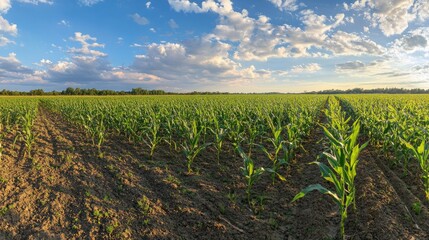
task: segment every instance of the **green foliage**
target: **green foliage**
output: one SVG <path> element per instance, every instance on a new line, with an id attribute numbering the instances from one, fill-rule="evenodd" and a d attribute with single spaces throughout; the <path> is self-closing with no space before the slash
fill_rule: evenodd
<path id="1" fill-rule="evenodd" d="M 303 197 L 308 193 L 315 190 L 327 195 L 331 196 L 335 203 L 338 205 L 341 218 L 340 227 L 341 236 L 344 238 L 345 234 L 344 224 L 347 217 L 347 209 L 352 203 L 355 209 L 356 190 L 355 181 L 357 164 L 359 163 L 358 157 L 361 151 L 366 147 L 368 143 L 359 146 L 358 141 L 358 137 L 360 129 L 359 119 L 353 123 L 351 128 L 347 125 L 351 118 L 346 118 L 340 107 L 339 102 L 331 98 L 329 102 L 330 106 L 326 112 L 329 122 L 329 128 L 322 126 L 325 134 L 330 143 L 330 152 L 323 152 L 323 156 L 327 159 L 328 164 L 317 161 L 312 163 L 318 165 L 323 178 L 334 185 L 334 191 L 328 189 L 319 184 L 314 184 L 305 188 L 294 197 L 292 201 L 295 201 Z"/>
<path id="2" fill-rule="evenodd" d="M 429 200 L 429 143 L 427 143 L 425 139 L 422 139 L 420 145 L 417 146 L 419 147 L 414 147 L 413 145 L 406 141 L 402 139 L 401 138 L 402 143 L 410 150 L 411 150 L 415 158 L 417 159 L 420 166 L 421 172 L 421 178 L 423 182 L 424 190 L 426 195 L 426 199 Z"/>
<path id="3" fill-rule="evenodd" d="M 251 192 L 252 188 L 265 171 L 266 170 L 262 167 L 256 168 L 254 162 L 243 150 L 240 146 L 237 146 L 237 150 L 239 154 L 243 160 L 244 166 L 240 168 L 243 176 L 244 176 L 246 183 L 246 193 L 249 205 L 251 202 Z"/>

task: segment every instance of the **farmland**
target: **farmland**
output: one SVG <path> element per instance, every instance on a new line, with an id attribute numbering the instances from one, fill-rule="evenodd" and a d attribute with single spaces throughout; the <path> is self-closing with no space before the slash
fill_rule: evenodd
<path id="1" fill-rule="evenodd" d="M 423 95 L 234 95 L 214 96 L 21 97 L 0 97 L 0 239 L 69 239 L 74 238 L 117 239 L 340 239 L 343 228 L 346 239 L 427 239 L 429 235 L 429 111 L 429 97 Z"/>

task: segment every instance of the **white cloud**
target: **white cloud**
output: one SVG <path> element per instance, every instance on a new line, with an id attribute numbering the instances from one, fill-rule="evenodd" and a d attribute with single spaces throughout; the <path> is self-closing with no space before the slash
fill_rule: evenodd
<path id="1" fill-rule="evenodd" d="M 228 51 L 231 49 L 231 45 L 207 38 L 202 38 L 184 42 L 183 44 L 175 43 L 167 43 L 161 44 L 153 43 L 148 46 L 146 55 L 136 55 L 132 69 L 137 72 L 145 73 L 160 77 L 161 79 L 181 85 L 204 84 L 212 84 L 218 82 L 222 82 L 228 85 L 249 82 L 257 79 L 261 80 L 267 78 L 267 73 L 258 71 L 252 66 L 244 69 L 240 64 L 230 59 Z"/>
<path id="2" fill-rule="evenodd" d="M 224 0 L 217 2 L 210 0 L 203 1 L 201 5 L 187 0 L 169 0 L 170 5 L 177 11 L 201 13 L 211 11 L 220 15 L 220 19 L 219 23 L 215 28 L 212 33 L 208 35 L 212 38 L 227 42 L 232 41 L 238 43 L 233 55 L 236 60 L 252 61 L 250 60 L 264 61 L 276 57 L 325 57 L 338 54 L 345 55 L 380 54 L 383 48 L 367 38 L 359 36 L 355 34 L 342 32 L 337 33 L 333 30 L 346 22 L 345 14 L 338 14 L 332 17 L 328 17 L 324 15 L 319 15 L 310 10 L 304 10 L 299 13 L 303 28 L 290 26 L 286 24 L 277 26 L 270 23 L 270 19 L 264 15 L 260 15 L 257 19 L 249 17 L 247 10 L 244 9 L 240 12 L 233 11 L 231 0 Z M 354 21 L 349 16 L 348 21 Z"/>
<path id="3" fill-rule="evenodd" d="M 0 17 L 0 32 L 8 33 L 9 34 L 13 35 L 17 35 L 18 29 L 16 24 L 11 24 L 5 19 L 1 16 Z"/>
<path id="4" fill-rule="evenodd" d="M 145 7 L 149 9 L 151 5 L 151 4 L 150 0 L 149 2 L 146 2 L 145 6 L 147 6 Z"/>
<path id="5" fill-rule="evenodd" d="M 17 83 L 31 83 L 29 82 L 35 83 L 35 82 L 39 83 L 43 83 L 45 81 L 35 71 L 23 65 L 17 58 L 15 53 L 10 53 L 7 57 L 0 56 L 0 83 L 6 83 L 10 84 Z"/>
<path id="6" fill-rule="evenodd" d="M 364 54 L 373 55 L 379 55 L 384 53 L 385 49 L 370 39 L 366 37 L 359 36 L 355 34 L 351 33 L 347 33 L 342 31 L 338 31 L 329 38 L 325 44 L 325 48 L 329 50 L 336 55 L 360 55 Z"/>
<path id="7" fill-rule="evenodd" d="M 18 2 L 26 3 L 35 4 L 33 5 L 38 5 L 39 3 L 43 4 L 47 4 L 51 5 L 53 4 L 53 0 L 18 0 Z"/>
<path id="8" fill-rule="evenodd" d="M 41 60 L 39 65 L 46 67 L 46 71 L 44 71 L 43 78 L 52 83 L 61 84 L 67 86 L 85 86 L 97 84 L 119 84 L 123 83 L 136 84 L 156 84 L 160 83 L 160 78 L 151 74 L 142 72 L 138 72 L 128 68 L 124 68 L 112 67 L 110 63 L 107 59 L 107 54 L 103 52 L 93 49 L 96 48 L 104 47 L 104 44 L 96 42 L 96 38 L 89 35 L 77 32 L 70 39 L 77 42 L 81 45 L 79 48 L 73 47 L 69 48 L 68 52 L 70 57 L 54 63 L 49 60 L 43 59 Z"/>
<path id="9" fill-rule="evenodd" d="M 292 67 L 291 72 L 294 73 L 313 73 L 318 71 L 322 69 L 318 63 L 309 63 L 311 64 L 297 65 Z"/>
<path id="10" fill-rule="evenodd" d="M 295 0 L 267 0 L 269 1 L 273 4 L 279 9 L 282 11 L 296 11 L 298 8 L 299 7 Z"/>
<path id="11" fill-rule="evenodd" d="M 418 20 L 422 22 L 428 19 L 429 19 L 429 2 L 426 0 L 416 0 L 414 5 L 413 10 L 417 16 Z"/>
<path id="12" fill-rule="evenodd" d="M 168 22 L 168 23 L 170 27 L 170 28 L 175 29 L 179 28 L 179 25 L 172 19 L 171 18 Z"/>
<path id="13" fill-rule="evenodd" d="M 129 46 L 131 47 L 135 47 L 139 48 L 144 47 L 143 45 L 136 43 L 134 43 Z"/>
<path id="14" fill-rule="evenodd" d="M 70 26 L 70 22 L 63 19 L 64 20 L 59 21 L 58 24 L 59 25 L 60 25 L 68 27 Z"/>
<path id="15" fill-rule="evenodd" d="M 79 3 L 82 5 L 87 6 L 91 6 L 103 1 L 104 0 L 79 0 Z"/>
<path id="16" fill-rule="evenodd" d="M 0 0 L 0 13 L 4 13 L 8 12 L 8 11 L 11 7 L 11 5 L 10 0 Z"/>
<path id="17" fill-rule="evenodd" d="M 429 59 L 429 27 L 422 27 L 413 30 L 406 33 L 401 37 L 394 40 L 391 44 L 388 52 L 389 56 L 391 56 L 402 60 L 403 61 L 414 62 L 418 62 L 424 59 Z M 413 56 L 414 52 L 418 55 Z"/>
<path id="18" fill-rule="evenodd" d="M 345 18 L 346 22 L 350 23 L 354 23 L 354 18 L 352 17 L 347 17 Z"/>
<path id="19" fill-rule="evenodd" d="M 385 36 L 390 36 L 404 32 L 409 26 L 409 24 L 417 19 L 424 21 L 429 18 L 429 1 L 425 0 L 356 0 L 351 6 L 352 9 L 359 11 L 363 11 L 365 18 L 371 22 L 372 26 L 378 26 Z"/>
<path id="20" fill-rule="evenodd" d="M 168 1 L 170 5 L 174 10 L 180 12 L 178 11 L 189 12 L 193 12 L 197 13 L 204 12 L 197 4 L 188 0 L 168 0 Z"/>
<path id="21" fill-rule="evenodd" d="M 13 44 L 16 42 L 9 40 L 11 39 L 9 39 L 5 37 L 0 35 L 0 47 L 5 46 L 9 44 Z"/>
<path id="22" fill-rule="evenodd" d="M 108 55 L 104 53 L 103 52 L 91 49 L 89 48 L 96 48 L 94 47 L 100 48 L 104 48 L 104 44 L 101 44 L 94 41 L 98 40 L 94 37 L 91 37 L 90 35 L 79 33 L 81 32 L 75 32 L 75 36 L 72 38 L 70 38 L 70 40 L 75 41 L 81 43 L 82 47 L 80 48 L 70 48 L 69 51 L 70 53 L 87 55 L 95 57 L 104 57 Z M 91 42 L 93 43 L 88 43 Z"/>
<path id="23" fill-rule="evenodd" d="M 149 24 L 149 20 L 148 19 L 144 17 L 139 15 L 138 13 L 135 13 L 131 15 L 132 19 L 138 24 L 141 25 L 145 25 Z"/>
<path id="24" fill-rule="evenodd" d="M 43 65 L 50 65 L 54 63 L 48 59 L 42 59 L 41 61 L 40 59 L 40 64 Z"/>
<path id="25" fill-rule="evenodd" d="M 134 72 L 128 69 L 120 69 L 114 68 L 109 74 L 110 76 L 107 75 L 104 77 L 112 79 L 116 79 L 122 82 L 130 83 L 135 84 L 159 84 L 163 82 L 159 77 L 149 74 L 144 73 Z"/>

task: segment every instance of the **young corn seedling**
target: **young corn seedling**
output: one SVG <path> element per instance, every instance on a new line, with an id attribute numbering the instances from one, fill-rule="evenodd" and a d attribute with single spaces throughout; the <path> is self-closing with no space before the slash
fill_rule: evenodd
<path id="1" fill-rule="evenodd" d="M 143 140 L 150 149 L 150 158 L 152 159 L 155 149 L 163 139 L 160 135 L 160 131 L 161 122 L 159 118 L 153 113 L 150 117 L 150 121 L 148 126 L 145 132 L 146 140 L 145 139 Z"/>
<path id="2" fill-rule="evenodd" d="M 83 115 L 80 116 L 80 118 L 81 122 L 87 133 L 90 137 L 92 141 L 93 146 L 96 146 L 98 151 L 99 157 L 102 157 L 103 155 L 101 148 L 102 145 L 105 139 L 106 127 L 104 123 L 104 115 L 101 113 L 94 116 L 93 117 L 91 113 Z"/>
<path id="3" fill-rule="evenodd" d="M 230 121 L 227 121 L 228 137 L 232 144 L 235 148 L 239 146 L 244 141 L 245 137 L 244 138 L 245 130 L 241 121 L 235 116 L 233 117 L 235 118 Z"/>
<path id="4" fill-rule="evenodd" d="M 356 168 L 357 166 L 359 153 L 367 146 L 368 142 L 360 146 L 357 142 L 360 126 L 359 122 L 357 120 L 353 125 L 349 136 L 345 137 L 340 136 L 338 137 L 334 136 L 326 127 L 323 127 L 325 135 L 329 139 L 331 146 L 331 153 L 325 152 L 322 154 L 328 159 L 328 165 L 321 162 L 315 161 L 313 163 L 318 165 L 323 178 L 327 181 L 335 185 L 335 191 L 332 191 L 319 184 L 310 185 L 302 190 L 293 198 L 292 202 L 304 197 L 309 192 L 316 190 L 324 194 L 331 196 L 339 208 L 339 212 L 341 217 L 340 228 L 340 234 L 343 239 L 345 238 L 345 231 L 344 227 L 347 216 L 347 210 L 350 205 L 355 203 L 355 198 L 356 190 L 354 181 L 356 176 Z"/>
<path id="5" fill-rule="evenodd" d="M 2 157 L 4 149 L 3 144 L 3 140 L 9 131 L 10 129 L 9 122 L 10 118 L 10 114 L 8 112 L 4 120 L 0 114 L 0 160 L 2 160 Z"/>
<path id="6" fill-rule="evenodd" d="M 175 140 L 174 139 L 174 134 L 176 130 L 175 128 L 176 126 L 176 122 L 174 117 L 172 116 L 165 118 L 165 124 L 166 126 L 165 130 L 167 133 L 167 137 L 165 140 L 170 147 L 170 152 L 171 152 L 173 148 L 176 152 L 177 150 L 177 144 Z"/>
<path id="7" fill-rule="evenodd" d="M 34 123 L 36 112 L 35 108 L 34 110 L 29 110 L 25 112 L 24 116 L 21 116 L 20 120 L 21 124 L 20 122 L 21 127 L 17 134 L 17 135 L 14 140 L 13 144 L 14 146 L 17 140 L 18 138 L 19 140 L 24 142 L 25 148 L 26 149 L 25 154 L 29 157 L 27 158 L 32 158 L 32 148 L 36 140 L 37 136 L 32 130 Z"/>
<path id="8" fill-rule="evenodd" d="M 262 145 L 258 145 L 261 149 L 267 156 L 272 162 L 272 168 L 266 168 L 267 172 L 271 173 L 272 182 L 274 183 L 276 177 L 282 181 L 286 181 L 285 177 L 280 174 L 279 171 L 282 166 L 286 166 L 289 161 L 288 155 L 289 157 L 287 146 L 286 148 L 286 143 L 282 138 L 281 134 L 283 129 L 280 123 L 274 126 L 273 120 L 268 116 L 267 121 L 272 133 L 272 137 L 268 139 L 274 148 L 274 152 L 271 152 Z M 282 150 L 283 156 L 281 157 L 279 156 Z"/>
<path id="9" fill-rule="evenodd" d="M 409 149 L 411 150 L 414 156 L 418 160 L 422 173 L 421 171 L 421 176 L 423 183 L 425 189 L 424 190 L 426 195 L 426 199 L 429 200 L 429 143 L 428 143 L 423 139 L 420 144 L 417 148 L 408 142 L 402 139 L 401 138 L 402 143 Z"/>
<path id="10" fill-rule="evenodd" d="M 237 150 L 239 154 L 243 160 L 244 165 L 245 166 L 241 167 L 242 174 L 245 178 L 246 182 L 246 194 L 249 205 L 251 204 L 251 191 L 253 186 L 266 170 L 263 167 L 255 168 L 254 162 L 243 150 L 240 146 L 237 146 Z"/>
<path id="11" fill-rule="evenodd" d="M 190 128 L 187 123 L 183 119 L 183 125 L 185 129 L 187 129 L 186 138 L 185 142 L 182 145 L 183 150 L 185 154 L 187 163 L 188 173 L 191 173 L 192 171 L 191 165 L 198 154 L 208 146 L 211 144 L 209 143 L 200 144 L 200 139 L 202 135 L 203 129 L 203 127 L 199 127 L 198 128 L 197 123 L 194 119 L 191 124 Z"/>
<path id="12" fill-rule="evenodd" d="M 221 153 L 223 144 L 226 137 L 227 133 L 226 129 L 221 126 L 218 119 L 217 120 L 216 116 L 212 116 L 212 119 L 214 123 L 214 127 L 209 128 L 209 130 L 213 133 L 214 137 L 214 145 L 216 149 L 217 155 L 217 161 L 219 165 L 220 153 Z"/>

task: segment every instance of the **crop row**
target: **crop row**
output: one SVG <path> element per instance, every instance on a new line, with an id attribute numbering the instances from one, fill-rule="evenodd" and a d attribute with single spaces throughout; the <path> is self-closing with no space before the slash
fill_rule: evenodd
<path id="1" fill-rule="evenodd" d="M 365 132 L 369 137 L 373 145 L 379 148 L 386 158 L 390 160 L 390 165 L 396 165 L 402 168 L 405 176 L 409 171 L 409 162 L 414 159 L 417 160 L 420 170 L 419 174 L 423 184 L 426 197 L 429 201 L 429 111 L 428 98 L 424 95 L 399 95 L 394 97 L 381 95 L 357 96 L 342 96 L 349 110 L 354 113 L 356 118 L 360 118 L 363 124 Z"/>

